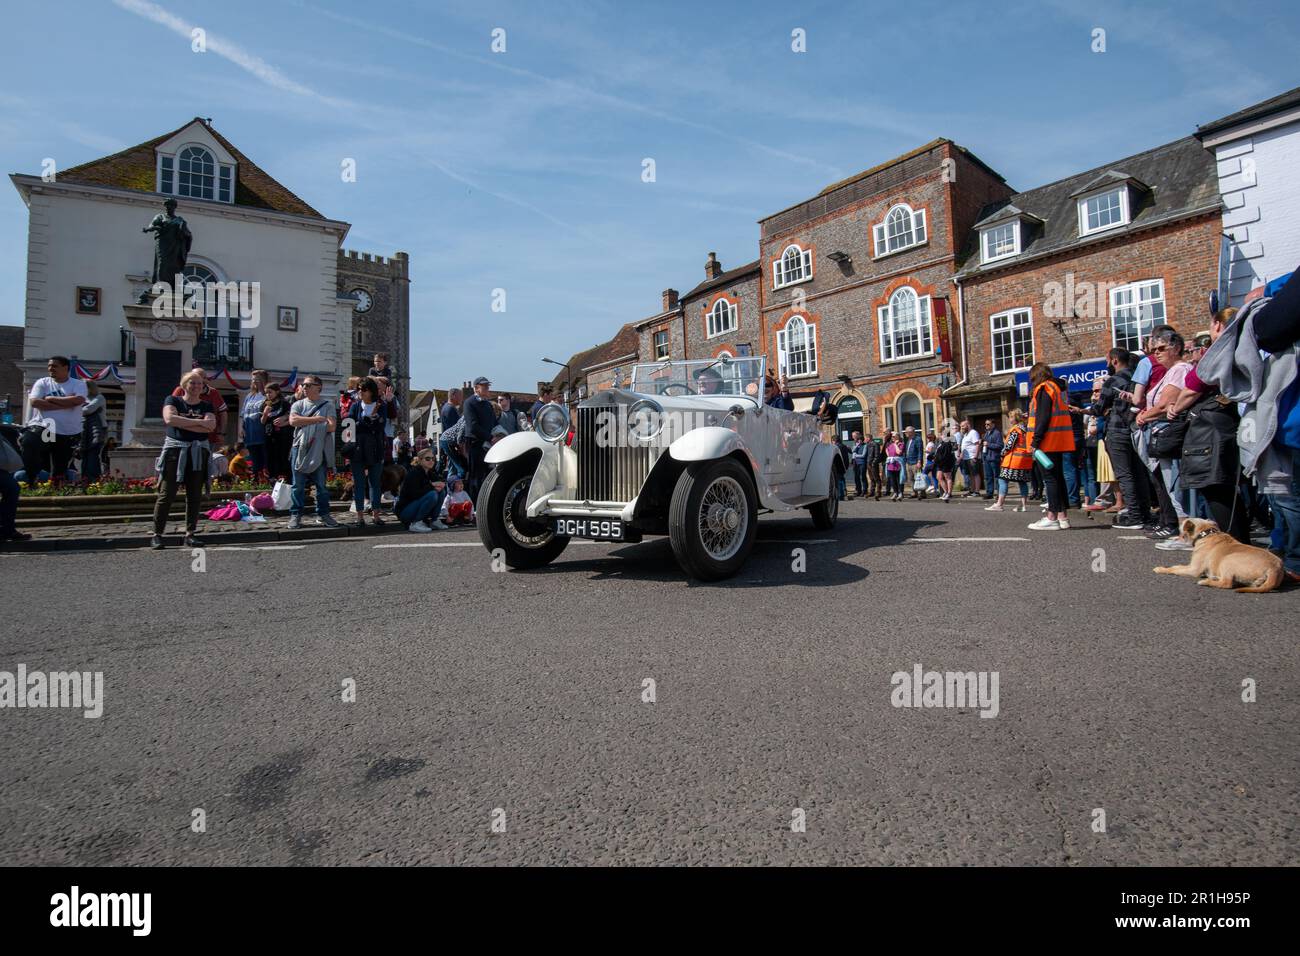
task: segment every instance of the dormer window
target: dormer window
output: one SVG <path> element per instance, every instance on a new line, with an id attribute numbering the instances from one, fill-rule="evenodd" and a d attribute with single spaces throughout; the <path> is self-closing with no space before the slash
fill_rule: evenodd
<path id="1" fill-rule="evenodd" d="M 1128 224 L 1130 220 L 1129 205 L 1129 190 L 1127 186 L 1120 186 L 1089 196 L 1080 198 L 1078 202 L 1079 220 L 1079 232 L 1081 236 Z"/>
<path id="2" fill-rule="evenodd" d="M 982 262 L 986 263 L 1016 255 L 1021 252 L 1020 228 L 1019 219 L 990 227 L 982 230 Z"/>
<path id="3" fill-rule="evenodd" d="M 233 203 L 233 167 L 217 161 L 208 149 L 199 145 L 185 145 L 174 156 L 159 154 L 158 192 L 187 198 L 211 200 L 226 203 Z"/>

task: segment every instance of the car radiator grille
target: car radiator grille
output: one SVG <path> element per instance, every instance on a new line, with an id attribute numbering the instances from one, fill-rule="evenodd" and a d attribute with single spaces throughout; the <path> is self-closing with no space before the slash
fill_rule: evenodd
<path id="1" fill-rule="evenodd" d="M 616 431 L 618 423 L 616 405 L 577 408 L 577 425 L 574 442 L 578 460 L 578 500 L 627 502 L 636 497 L 663 449 L 653 445 L 632 445 Z M 604 434 L 614 439 L 603 447 L 596 441 L 604 426 Z"/>

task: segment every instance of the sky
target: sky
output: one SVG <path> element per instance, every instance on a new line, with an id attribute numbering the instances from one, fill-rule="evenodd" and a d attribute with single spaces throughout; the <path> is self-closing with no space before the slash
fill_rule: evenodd
<path id="1" fill-rule="evenodd" d="M 621 325 L 660 312 L 661 290 L 696 286 L 710 250 L 730 269 L 757 257 L 758 219 L 817 194 L 824 186 L 944 135 L 967 147 L 1019 189 L 1031 188 L 1190 134 L 1200 125 L 1300 84 L 1300 7 L 1293 2 L 978 2 L 634 2 L 607 0 L 450 3 L 312 0 L 53 0 L 11 6 L 4 17 L 10 38 L 0 69 L 0 152 L 5 172 L 39 173 L 45 156 L 65 168 L 129 147 L 204 115 L 247 156 L 326 216 L 353 224 L 345 248 L 411 256 L 411 385 L 441 388 L 486 373 L 498 388 L 530 389 L 559 370 L 544 364 L 609 339 Z M 23 324 L 28 211 L 11 187 L 0 205 L 0 324 Z M 191 28 L 206 30 L 207 53 L 192 51 Z M 345 159 L 355 159 L 355 182 L 340 175 Z M 496 289 L 505 289 L 505 311 L 492 310 Z"/>

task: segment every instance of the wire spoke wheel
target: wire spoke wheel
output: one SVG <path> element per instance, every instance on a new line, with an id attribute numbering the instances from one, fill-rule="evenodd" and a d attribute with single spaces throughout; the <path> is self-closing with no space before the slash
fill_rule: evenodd
<path id="1" fill-rule="evenodd" d="M 503 524 L 506 532 L 513 541 L 526 548 L 536 548 L 544 545 L 555 535 L 550 525 L 529 521 L 526 516 L 526 506 L 527 492 L 532 480 L 532 475 L 525 475 L 510 485 L 505 494 L 502 509 Z"/>
<path id="2" fill-rule="evenodd" d="M 719 580 L 735 573 L 745 561 L 753 547 L 757 522 L 757 497 L 749 470 L 734 458 L 693 462 L 679 477 L 673 493 L 669 511 L 669 535 L 675 557 L 682 568 L 701 580 Z"/>
<path id="3" fill-rule="evenodd" d="M 736 553 L 744 539 L 748 521 L 748 508 L 744 491 L 737 480 L 729 476 L 721 476 L 710 483 L 704 493 L 698 517 L 700 540 L 710 557 L 719 561 L 725 561 Z"/>
<path id="4" fill-rule="evenodd" d="M 569 538 L 555 535 L 550 522 L 529 520 L 526 514 L 527 495 L 532 481 L 536 460 L 525 457 L 500 463 L 493 468 L 480 490 L 477 504 L 479 538 L 495 560 L 500 557 L 509 568 L 532 569 L 541 567 L 553 561 L 567 546 Z"/>

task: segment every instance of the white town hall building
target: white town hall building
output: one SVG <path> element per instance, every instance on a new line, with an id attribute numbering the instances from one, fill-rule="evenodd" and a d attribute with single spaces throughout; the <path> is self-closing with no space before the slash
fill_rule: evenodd
<path id="1" fill-rule="evenodd" d="M 325 217 L 249 160 L 206 121 L 196 118 L 175 131 L 121 152 L 62 171 L 10 177 L 29 210 L 23 373 L 25 394 L 45 372 L 46 358 L 55 354 L 69 355 L 91 376 L 113 366 L 98 382 L 108 401 L 110 431 L 120 443 L 130 444 L 132 423 L 155 415 L 137 407 L 135 342 L 123 314 L 150 285 L 154 251 L 153 235 L 141 231 L 172 197 L 194 238 L 186 270 L 187 282 L 259 283 L 260 312 L 254 325 L 240 321 L 237 311 L 208 307 L 191 355 L 214 379 L 234 409 L 246 384 L 252 367 L 268 369 L 272 381 L 288 380 L 295 369 L 321 375 L 328 397 L 353 370 L 354 316 L 367 310 L 371 296 L 345 291 L 338 264 L 357 254 L 340 251 L 350 224 Z M 405 276 L 405 253 L 393 257 Z M 235 438 L 234 414 L 227 435 Z"/>

